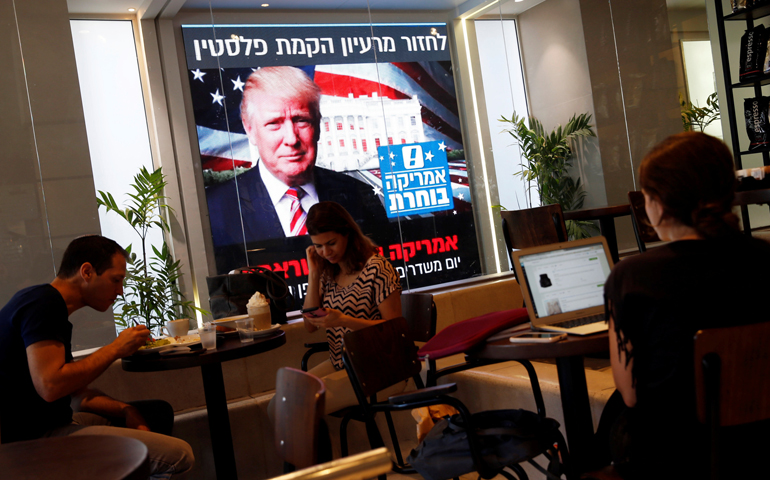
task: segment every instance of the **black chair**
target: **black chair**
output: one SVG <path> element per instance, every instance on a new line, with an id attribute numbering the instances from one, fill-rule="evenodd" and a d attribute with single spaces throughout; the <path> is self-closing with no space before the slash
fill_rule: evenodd
<path id="1" fill-rule="evenodd" d="M 740 207 L 744 228 L 744 233 L 751 236 L 751 229 L 746 229 L 746 225 L 750 225 L 747 205 L 763 205 L 770 204 L 770 189 L 763 189 L 759 190 L 753 190 L 736 192 L 733 205 Z"/>
<path id="2" fill-rule="evenodd" d="M 629 191 L 628 194 L 629 203 L 631 207 L 632 224 L 636 240 L 640 253 L 645 252 L 648 243 L 660 242 L 661 240 L 652 226 L 646 213 L 644 197 L 642 191 Z"/>
<path id="3" fill-rule="evenodd" d="M 408 324 L 411 338 L 421 342 L 426 342 L 432 338 L 436 332 L 437 313 L 433 295 L 429 293 L 411 293 L 401 293 L 402 313 Z M 365 421 L 365 417 L 359 407 L 353 405 L 330 414 L 342 419 L 340 426 L 341 452 L 343 457 L 348 456 L 347 426 L 351 420 Z M 320 352 L 328 352 L 328 342 L 318 342 L 304 344 L 308 348 L 303 357 L 301 363 L 301 371 L 307 371 L 309 358 L 313 355 Z M 436 362 L 431 359 L 428 363 L 428 378 L 432 378 L 432 374 L 436 371 Z M 392 423 L 392 419 L 387 415 L 388 421 Z"/>
<path id="4" fill-rule="evenodd" d="M 518 210 L 504 210 L 500 212 L 502 220 L 503 233 L 509 255 L 512 250 L 516 250 L 554 243 L 564 242 L 568 240 L 568 236 L 561 206 L 557 204 Z"/>
<path id="5" fill-rule="evenodd" d="M 492 478 L 499 474 L 512 478 L 506 471 L 489 467 L 482 457 L 470 413 L 462 402 L 447 395 L 458 390 L 455 383 L 425 388 L 419 375 L 421 368 L 417 355 L 417 348 L 411 339 L 405 318 L 398 318 L 348 333 L 344 336 L 343 361 L 357 397 L 363 414 L 369 441 L 372 448 L 384 446 L 383 440 L 375 421 L 375 415 L 379 412 L 385 412 L 397 460 L 394 470 L 400 473 L 415 473 L 414 469 L 403 460 L 394 426 L 388 415 L 395 411 L 408 411 L 415 408 L 439 404 L 451 405 L 459 411 L 468 430 L 469 449 L 476 468 L 482 478 Z M 414 380 L 419 390 L 390 397 L 388 401 L 376 401 L 376 392 L 410 378 Z M 528 361 L 522 361 L 529 373 L 540 418 L 546 418 L 542 396 L 534 369 Z M 557 429 L 548 445 L 557 444 L 565 464 L 568 456 L 564 440 Z M 518 464 L 508 466 L 521 479 L 527 478 L 522 468 Z M 532 462 L 535 467 L 542 471 L 542 467 Z"/>
<path id="6" fill-rule="evenodd" d="M 745 426 L 770 419 L 770 352 L 767 347 L 770 340 L 770 321 L 750 325 L 699 330 L 694 337 L 694 359 L 697 411 L 700 422 L 706 424 L 709 432 L 709 447 L 710 479 L 737 478 L 732 475 L 722 475 L 720 435 L 723 427 Z M 762 459 L 747 457 L 736 461 L 752 462 L 761 467 Z"/>
<path id="7" fill-rule="evenodd" d="M 422 342 L 426 342 L 432 338 L 436 333 L 437 312 L 432 293 L 423 293 L 409 292 L 401 294 L 402 314 L 407 320 L 412 338 L 416 341 Z M 308 370 L 308 362 L 312 355 L 322 352 L 328 352 L 328 342 L 317 342 L 315 343 L 306 343 L 304 347 L 308 348 L 301 361 L 301 368 L 304 372 Z M 435 362 L 429 365 L 430 370 L 435 371 Z"/>
<path id="8" fill-rule="evenodd" d="M 319 432 L 321 428 L 321 420 L 324 414 L 325 390 L 325 385 L 318 377 L 295 369 L 285 367 L 278 370 L 276 379 L 275 426 L 275 444 L 279 457 L 284 460 L 284 472 L 291 472 L 296 468 L 303 469 L 318 464 L 318 450 Z"/>

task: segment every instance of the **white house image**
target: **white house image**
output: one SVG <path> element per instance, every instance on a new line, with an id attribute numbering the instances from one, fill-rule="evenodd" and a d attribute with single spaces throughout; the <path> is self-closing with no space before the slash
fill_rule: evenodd
<path id="1" fill-rule="evenodd" d="M 318 146 L 317 165 L 337 171 L 342 171 L 379 168 L 377 150 L 378 146 L 426 142 L 421 115 L 421 107 L 416 95 L 410 99 L 395 100 L 372 93 L 371 97 L 362 95 L 356 99 L 352 93 L 347 97 L 322 96 L 320 101 L 321 121 L 321 134 Z"/>

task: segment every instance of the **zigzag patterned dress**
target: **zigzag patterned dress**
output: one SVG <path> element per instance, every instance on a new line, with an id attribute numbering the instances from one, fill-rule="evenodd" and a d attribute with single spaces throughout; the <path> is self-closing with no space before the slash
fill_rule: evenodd
<path id="1" fill-rule="evenodd" d="M 332 279 L 324 275 L 321 279 L 323 295 L 322 304 L 324 308 L 333 308 L 339 310 L 344 314 L 361 319 L 378 320 L 382 318 L 378 305 L 384 301 L 391 293 L 401 290 L 400 277 L 390 262 L 378 254 L 374 254 L 366 263 L 358 277 L 348 287 L 341 287 Z M 330 349 L 330 359 L 333 366 L 338 370 L 344 368 L 341 357 L 343 335 L 351 330 L 343 327 L 327 328 L 327 339 Z"/>

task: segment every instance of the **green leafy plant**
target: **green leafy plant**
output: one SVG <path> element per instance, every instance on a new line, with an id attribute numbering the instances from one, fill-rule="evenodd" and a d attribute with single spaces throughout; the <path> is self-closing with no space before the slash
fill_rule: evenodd
<path id="1" fill-rule="evenodd" d="M 684 131 L 699 131 L 703 132 L 708 125 L 720 118 L 720 114 L 717 93 L 713 92 L 706 100 L 706 107 L 700 107 L 689 102 L 680 97 L 681 115 Z"/>
<path id="2" fill-rule="evenodd" d="M 582 208 L 586 194 L 580 178 L 574 179 L 568 174 L 568 168 L 572 166 L 573 154 L 570 143 L 580 137 L 596 136 L 591 124 L 591 114 L 573 115 L 564 128 L 560 125 L 550 133 L 546 133 L 540 121 L 533 117 L 529 117 L 528 122 L 514 112 L 510 119 L 502 116 L 500 121 L 511 126 L 503 130 L 512 136 L 519 146 L 526 163 L 518 174 L 526 182 L 529 202 L 531 206 L 532 185 L 535 185 L 537 195 L 542 205 L 559 204 L 565 212 Z M 570 239 L 586 238 L 590 236 L 590 230 L 597 230 L 593 223 L 586 221 L 577 221 L 567 220 L 566 225 Z"/>
<path id="3" fill-rule="evenodd" d="M 167 218 L 174 210 L 165 203 L 164 189 L 167 184 L 160 168 L 152 172 L 142 167 L 130 187 L 133 191 L 128 194 L 130 200 L 124 208 L 120 209 L 111 193 L 98 191 L 97 204 L 109 212 L 113 212 L 129 223 L 141 240 L 141 257 L 134 252 L 133 244 L 126 247 L 129 257 L 123 295 L 115 301 L 116 310 L 115 321 L 118 326 L 125 328 L 140 323 L 157 332 L 169 320 L 191 317 L 197 311 L 207 314 L 204 310 L 195 307 L 192 301 L 186 301 L 179 289 L 178 281 L 181 276 L 181 262 L 174 260 L 165 241 L 159 249 L 151 244 L 152 256 L 148 250 L 147 237 L 152 227 L 160 228 L 165 234 L 170 230 Z"/>

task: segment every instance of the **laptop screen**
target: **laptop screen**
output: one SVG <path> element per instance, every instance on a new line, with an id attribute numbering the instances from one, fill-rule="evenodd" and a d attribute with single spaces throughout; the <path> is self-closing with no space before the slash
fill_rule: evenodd
<path id="1" fill-rule="evenodd" d="M 531 298 L 531 302 L 535 311 L 535 317 L 539 318 L 604 305 L 603 291 L 605 282 L 610 272 L 610 266 L 602 244 L 598 243 L 519 256 L 519 261 Z"/>

